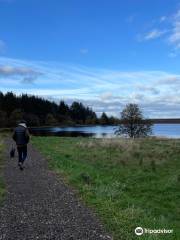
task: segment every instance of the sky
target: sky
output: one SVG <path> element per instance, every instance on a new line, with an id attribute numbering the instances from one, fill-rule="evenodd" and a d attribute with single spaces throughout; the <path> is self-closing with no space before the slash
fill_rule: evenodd
<path id="1" fill-rule="evenodd" d="M 104 110 L 107 114 L 119 117 L 122 110 L 128 103 L 138 103 L 146 118 L 165 118 L 180 117 L 180 0 L 125 0 L 38 0 L 0 0 L 0 92 L 12 91 L 18 95 L 24 93 L 36 95 L 57 102 L 64 99 L 69 105 L 74 101 L 79 101 L 92 108 L 99 116 Z"/>

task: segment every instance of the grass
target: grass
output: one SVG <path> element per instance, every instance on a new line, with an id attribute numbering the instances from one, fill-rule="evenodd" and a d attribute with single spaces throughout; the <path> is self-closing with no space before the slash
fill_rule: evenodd
<path id="1" fill-rule="evenodd" d="M 49 137 L 32 137 L 32 143 L 47 157 L 50 168 L 63 176 L 65 181 L 78 190 L 78 196 L 84 200 L 88 206 L 92 207 L 104 224 L 108 232 L 112 233 L 115 240 L 150 239 L 180 239 L 180 155 L 180 140 L 154 139 L 141 139 L 137 140 L 123 139 L 105 139 Z M 134 229 L 138 226 L 151 229 L 173 229 L 173 234 L 145 234 L 138 238 L 134 233 Z"/>

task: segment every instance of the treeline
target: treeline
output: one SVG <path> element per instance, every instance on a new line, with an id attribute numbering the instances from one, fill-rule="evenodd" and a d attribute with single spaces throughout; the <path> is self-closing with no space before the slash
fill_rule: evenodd
<path id="1" fill-rule="evenodd" d="M 49 101 L 39 97 L 25 94 L 18 96 L 12 93 L 13 92 L 8 92 L 4 94 L 0 91 L 0 127 L 11 127 L 15 126 L 20 119 L 26 120 L 29 126 L 40 126 L 63 125 L 86 124 L 117 124 L 119 120 L 113 117 L 109 117 L 104 113 L 98 118 L 95 112 L 90 108 L 83 105 L 82 103 L 74 101 L 70 106 L 63 101 L 58 104 L 54 102 Z"/>
<path id="2" fill-rule="evenodd" d="M 155 118 L 157 119 L 150 119 L 150 121 L 154 124 L 179 124 L 180 122 L 180 118 L 175 118 L 161 119 Z"/>

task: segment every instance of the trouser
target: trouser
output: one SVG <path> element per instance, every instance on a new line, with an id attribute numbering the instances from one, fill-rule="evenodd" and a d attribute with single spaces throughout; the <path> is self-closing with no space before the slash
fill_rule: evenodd
<path id="1" fill-rule="evenodd" d="M 27 156 L 27 145 L 22 145 L 24 146 L 17 146 L 17 149 L 19 158 L 19 162 L 23 163 L 25 160 Z"/>

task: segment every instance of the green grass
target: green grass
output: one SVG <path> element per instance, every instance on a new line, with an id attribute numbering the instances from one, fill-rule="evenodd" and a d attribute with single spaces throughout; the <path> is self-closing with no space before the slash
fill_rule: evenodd
<path id="1" fill-rule="evenodd" d="M 47 157 L 50 168 L 63 176 L 65 181 L 76 189 L 80 198 L 97 213 L 99 217 L 104 224 L 108 232 L 112 234 L 115 240 L 124 239 L 122 240 L 143 239 L 180 239 L 180 144 L 180 140 L 168 140 L 146 139 L 132 140 L 124 139 L 124 140 L 81 138 L 39 137 L 32 137 L 33 144 Z M 151 229 L 174 229 L 173 234 L 147 234 L 137 237 L 134 233 L 134 229 L 138 226 Z"/>

